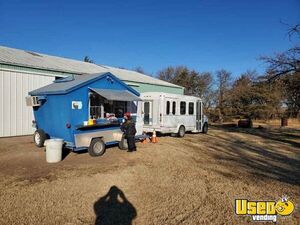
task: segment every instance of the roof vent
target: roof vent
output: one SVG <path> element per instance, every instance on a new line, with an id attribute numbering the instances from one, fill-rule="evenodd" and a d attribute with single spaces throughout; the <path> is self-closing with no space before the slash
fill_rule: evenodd
<path id="1" fill-rule="evenodd" d="M 70 76 L 58 79 L 53 81 L 53 83 L 57 83 L 68 82 L 75 80 L 74 75 L 72 75 Z"/>
<path id="2" fill-rule="evenodd" d="M 27 53 L 32 55 L 35 56 L 42 57 L 42 55 L 40 55 L 37 53 L 29 51 L 24 51 L 27 52 Z"/>

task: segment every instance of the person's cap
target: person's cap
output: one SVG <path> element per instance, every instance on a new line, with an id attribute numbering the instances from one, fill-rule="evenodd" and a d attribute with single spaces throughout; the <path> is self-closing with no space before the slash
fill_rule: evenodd
<path id="1" fill-rule="evenodd" d="M 127 112 L 123 115 L 126 116 L 128 118 L 130 118 L 131 117 L 131 113 L 129 112 Z"/>

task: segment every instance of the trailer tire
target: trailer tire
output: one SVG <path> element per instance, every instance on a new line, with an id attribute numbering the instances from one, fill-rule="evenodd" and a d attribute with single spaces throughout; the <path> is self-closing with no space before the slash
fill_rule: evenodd
<path id="1" fill-rule="evenodd" d="M 208 123 L 204 123 L 202 130 L 202 133 L 207 134 L 208 130 Z"/>
<path id="2" fill-rule="evenodd" d="M 121 141 L 120 140 L 118 147 L 119 145 L 119 149 L 123 150 L 127 150 L 128 148 L 127 140 L 123 134 Z"/>
<path id="3" fill-rule="evenodd" d="M 185 127 L 182 125 L 181 125 L 178 130 L 178 137 L 184 137 L 185 133 Z"/>
<path id="4" fill-rule="evenodd" d="M 46 134 L 42 129 L 38 129 L 34 132 L 33 139 L 33 140 L 36 146 L 40 148 L 44 146 L 44 143 L 46 139 L 48 139 Z"/>
<path id="5" fill-rule="evenodd" d="M 98 138 L 94 138 L 94 140 L 93 138 L 88 149 L 89 155 L 90 153 L 90 156 L 94 157 L 103 155 L 105 152 L 105 144 L 102 139 Z"/>

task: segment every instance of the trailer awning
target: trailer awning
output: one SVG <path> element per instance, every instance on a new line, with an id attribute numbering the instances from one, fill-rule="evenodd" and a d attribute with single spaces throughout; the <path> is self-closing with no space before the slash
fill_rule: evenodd
<path id="1" fill-rule="evenodd" d="M 103 89 L 89 88 L 89 89 L 105 98 L 105 99 L 109 100 L 122 101 L 141 101 L 141 98 L 140 98 L 136 95 L 127 90 L 123 90 L 107 89 Z"/>

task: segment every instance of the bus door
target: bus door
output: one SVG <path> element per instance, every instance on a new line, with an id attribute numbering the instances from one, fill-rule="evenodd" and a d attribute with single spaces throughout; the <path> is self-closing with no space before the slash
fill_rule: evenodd
<path id="1" fill-rule="evenodd" d="M 202 103 L 201 101 L 197 101 L 196 104 L 196 129 L 199 133 L 202 129 Z"/>
<path id="2" fill-rule="evenodd" d="M 143 116 L 144 125 L 152 125 L 152 101 L 144 101 L 143 104 L 143 108 L 142 106 L 143 112 L 142 110 Z"/>

